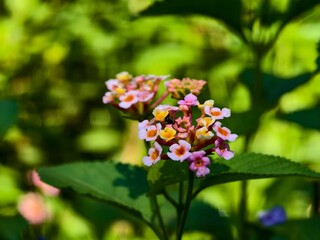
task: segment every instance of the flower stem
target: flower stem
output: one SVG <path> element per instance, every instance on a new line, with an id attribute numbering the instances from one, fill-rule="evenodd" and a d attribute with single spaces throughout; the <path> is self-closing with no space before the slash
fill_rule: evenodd
<path id="1" fill-rule="evenodd" d="M 155 233 L 159 238 L 160 239 L 167 240 L 168 238 L 167 234 L 163 220 L 160 210 L 159 204 L 158 203 L 157 196 L 155 195 L 150 197 L 150 200 L 153 212 L 154 212 L 156 217 L 157 217 L 161 230 L 162 233 L 160 233 L 156 227 L 157 226 L 153 226 L 153 229 Z M 150 142 L 145 141 L 145 146 L 147 152 L 150 147 Z"/>
<path id="2" fill-rule="evenodd" d="M 162 232 L 162 236 L 160 236 L 158 235 L 159 238 L 165 240 L 169 239 L 167 234 L 165 226 L 163 220 L 160 210 L 160 208 L 158 202 L 157 197 L 156 195 L 151 197 L 151 201 L 153 208 L 155 214 L 159 222 L 160 227 Z"/>
<path id="3" fill-rule="evenodd" d="M 150 109 L 153 109 L 163 101 L 169 94 L 169 92 L 167 91 L 161 96 L 151 105 Z"/>
<path id="4" fill-rule="evenodd" d="M 319 203 L 320 199 L 319 188 L 319 182 L 314 182 L 313 185 L 313 192 L 314 190 L 313 195 L 313 216 L 317 216 L 319 214 L 318 210 L 319 212 Z"/>
<path id="5" fill-rule="evenodd" d="M 183 193 L 184 183 L 183 181 L 179 183 L 179 190 L 178 201 L 178 205 L 176 209 L 177 214 L 177 218 L 176 235 L 177 233 L 176 238 L 179 239 L 179 234 L 181 222 L 183 211 L 184 206 L 183 201 Z"/>
<path id="6" fill-rule="evenodd" d="M 178 229 L 177 236 L 177 240 L 181 240 L 183 232 L 188 214 L 192 197 L 193 188 L 194 178 L 194 172 L 189 171 L 189 176 L 187 193 L 186 200 L 182 214 L 181 219 L 178 223 Z"/>
<path id="7" fill-rule="evenodd" d="M 165 189 L 164 189 L 162 193 L 163 195 L 168 201 L 169 202 L 177 209 L 178 208 L 178 204 L 176 202 L 168 193 Z"/>

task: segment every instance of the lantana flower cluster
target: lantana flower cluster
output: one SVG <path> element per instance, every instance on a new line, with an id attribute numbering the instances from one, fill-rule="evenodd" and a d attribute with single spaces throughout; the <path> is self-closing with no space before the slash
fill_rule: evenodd
<path id="1" fill-rule="evenodd" d="M 122 72 L 116 75 L 116 79 L 111 79 L 106 82 L 106 86 L 108 90 L 105 94 L 102 99 L 103 103 L 107 104 L 111 104 L 124 112 L 128 115 L 132 117 L 143 116 L 143 113 L 147 112 L 148 107 L 152 104 L 152 102 L 156 96 L 159 86 L 160 82 L 169 76 L 141 75 L 134 77 L 127 72 Z M 165 98 L 166 96 L 161 97 Z"/>
<path id="2" fill-rule="evenodd" d="M 205 101 L 202 105 L 199 102 L 196 95 L 189 93 L 183 99 L 178 101 L 178 106 L 164 105 L 159 105 L 152 111 L 153 117 L 151 120 L 145 120 L 139 123 L 139 138 L 151 143 L 151 147 L 148 151 L 148 156 L 143 157 L 143 163 L 147 166 L 151 166 L 161 160 L 168 160 L 184 162 L 188 161 L 190 171 L 195 172 L 197 177 L 203 177 L 210 173 L 209 167 L 210 163 L 209 155 L 214 153 L 227 160 L 231 159 L 234 155 L 234 152 L 230 150 L 229 143 L 235 140 L 238 136 L 234 134 L 227 128 L 222 126 L 222 124 L 219 120 L 230 117 L 231 113 L 230 109 L 226 108 L 221 109 L 214 106 L 214 100 Z M 201 112 L 200 117 L 196 118 L 194 112 L 197 110 Z"/>
<path id="3" fill-rule="evenodd" d="M 175 78 L 170 80 L 165 83 L 167 89 L 171 94 L 172 98 L 179 99 L 181 99 L 188 94 L 191 93 L 195 95 L 198 95 L 206 83 L 206 81 L 202 80 L 198 80 L 187 78 L 183 78 L 182 80 L 178 79 Z"/>

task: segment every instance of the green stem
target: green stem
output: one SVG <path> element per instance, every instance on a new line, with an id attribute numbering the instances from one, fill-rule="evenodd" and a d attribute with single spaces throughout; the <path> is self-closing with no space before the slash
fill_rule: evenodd
<path id="1" fill-rule="evenodd" d="M 161 232 L 157 229 L 159 228 L 154 225 L 152 228 L 157 236 L 159 237 L 159 239 L 167 240 L 168 238 L 167 234 L 163 220 L 158 202 L 157 197 L 156 195 L 150 197 L 150 200 L 153 211 L 158 220 L 160 226 Z M 146 150 L 147 152 L 150 147 L 150 142 L 144 141 Z"/>
<path id="2" fill-rule="evenodd" d="M 247 188 L 248 182 L 245 180 L 241 182 L 241 193 L 239 205 L 239 239 L 242 240 L 246 240 L 247 238 L 246 229 L 245 229 L 247 214 Z"/>
<path id="3" fill-rule="evenodd" d="M 178 207 L 178 203 L 176 203 L 176 201 L 169 195 L 165 189 L 164 189 L 162 193 L 163 195 L 168 201 L 170 203 L 177 209 Z"/>
<path id="4" fill-rule="evenodd" d="M 156 195 L 151 197 L 151 200 L 154 212 L 159 222 L 160 227 L 162 232 L 161 236 L 158 235 L 159 238 L 165 240 L 169 239 L 166 231 L 162 216 L 160 210 L 160 208 L 158 202 L 157 197 Z"/>
<path id="5" fill-rule="evenodd" d="M 247 209 L 247 189 L 248 181 L 245 180 L 241 182 L 240 191 L 239 211 L 239 239 L 242 240 L 246 240 L 247 238 L 246 229 Z M 244 152 L 248 152 L 249 148 L 249 143 L 252 135 L 250 133 L 245 137 Z"/>
<path id="6" fill-rule="evenodd" d="M 179 235 L 181 222 L 183 211 L 184 206 L 183 201 L 184 182 L 180 182 L 179 185 L 179 190 L 178 201 L 178 205 L 176 209 L 177 214 L 177 218 L 176 233 L 176 238 L 179 239 Z"/>
<path id="7" fill-rule="evenodd" d="M 320 199 L 319 188 L 319 182 L 314 182 L 313 185 L 313 212 L 312 211 L 313 216 L 317 216 L 319 214 L 318 210 L 319 212 L 319 203 Z"/>
<path id="8" fill-rule="evenodd" d="M 181 240 L 183 233 L 183 232 L 188 214 L 192 197 L 193 188 L 194 178 L 194 172 L 189 171 L 189 176 L 187 193 L 186 200 L 183 210 L 181 220 L 179 223 L 177 235 L 177 240 Z"/>

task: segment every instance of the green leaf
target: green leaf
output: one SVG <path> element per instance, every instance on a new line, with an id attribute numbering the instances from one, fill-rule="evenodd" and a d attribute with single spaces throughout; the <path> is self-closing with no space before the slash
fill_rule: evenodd
<path id="1" fill-rule="evenodd" d="M 188 179 L 188 166 L 187 162 L 182 162 L 184 163 L 168 160 L 163 160 L 156 163 L 158 164 L 153 165 L 149 168 L 148 175 L 148 179 L 150 187 L 150 192 L 149 194 L 159 193 L 167 186 L 171 184 L 183 181 L 187 179 Z"/>
<path id="2" fill-rule="evenodd" d="M 316 107 L 314 108 L 301 110 L 285 114 L 281 113 L 276 116 L 279 118 L 288 121 L 296 123 L 302 126 L 303 127 L 318 130 L 320 131 L 320 107 Z"/>
<path id="3" fill-rule="evenodd" d="M 254 132 L 258 129 L 259 125 L 260 116 L 262 115 L 262 109 L 256 108 L 258 109 L 253 109 L 245 112 L 237 113 L 232 113 L 232 117 L 224 119 L 223 121 L 223 125 L 228 127 L 232 132 L 237 134 L 240 135 L 245 135 Z"/>
<path id="4" fill-rule="evenodd" d="M 309 72 L 294 77 L 288 78 L 281 78 L 267 73 L 263 73 L 262 82 L 262 95 L 260 100 L 262 104 L 261 105 L 266 107 L 266 110 L 275 106 L 279 100 L 284 94 L 289 92 L 293 90 L 303 84 L 308 82 L 313 77 L 313 73 Z M 255 83 L 255 75 L 253 69 L 247 69 L 242 73 L 241 78 L 242 81 L 248 88 L 252 95 L 256 89 L 254 89 Z"/>
<path id="5" fill-rule="evenodd" d="M 0 120 L 0 136 L 3 136 L 10 127 L 16 122 L 18 114 L 18 107 L 17 102 L 10 100 L 0 100 L 0 113 L 1 111 Z"/>
<path id="6" fill-rule="evenodd" d="M 24 231 L 28 228 L 28 224 L 25 219 L 20 216 L 21 215 L 13 216 L 1 216 L 0 214 L 0 239 L 13 240 L 20 240 Z"/>
<path id="7" fill-rule="evenodd" d="M 151 221 L 152 215 L 148 196 L 146 198 L 146 193 L 148 190 L 148 184 L 146 178 L 146 173 L 142 168 L 134 166 L 110 162 L 82 162 L 76 163 L 52 167 L 39 168 L 39 173 L 42 180 L 49 184 L 59 188 L 71 188 L 78 193 L 90 195 L 95 198 L 103 200 L 126 211 L 138 218 L 148 223 Z"/>
<path id="8" fill-rule="evenodd" d="M 311 178 L 320 178 L 320 173 L 315 172 L 300 164 L 286 159 L 285 158 L 268 155 L 253 153 L 246 153 L 244 154 L 240 154 L 228 161 L 220 159 L 213 159 L 214 162 L 211 166 L 211 173 L 207 177 L 202 180 L 200 180 L 198 192 L 207 187 L 218 184 L 251 179 L 270 178 L 290 176 L 297 176 Z"/>
<path id="9" fill-rule="evenodd" d="M 317 50 L 318 56 L 316 60 L 317 68 L 318 73 L 320 70 L 320 40 L 317 44 Z"/>
<path id="10" fill-rule="evenodd" d="M 287 11 L 283 25 L 284 25 L 295 18 L 306 12 L 310 10 L 319 4 L 319 0 L 291 0 L 290 3 L 289 8 Z"/>
<path id="11" fill-rule="evenodd" d="M 198 14 L 207 16 L 221 20 L 230 28 L 241 36 L 242 36 L 241 21 L 241 1 L 239 0 L 219 1 L 221 0 L 200 0 L 196 1 L 192 0 L 166 0 L 162 1 L 158 1 L 141 13 L 142 16 L 158 15 L 173 14 L 177 15 L 194 14 Z"/>
<path id="12" fill-rule="evenodd" d="M 320 218 L 318 217 L 314 217 L 316 218 L 290 220 L 285 223 L 282 225 L 275 228 L 276 229 L 278 233 L 280 233 L 288 239 L 293 240 L 299 240 L 303 239 L 312 240 L 319 240 L 320 238 Z"/>
<path id="13" fill-rule="evenodd" d="M 218 209 L 214 208 L 207 203 L 200 201 L 195 201 L 191 202 L 190 211 L 186 222 L 185 231 L 200 231 L 208 233 L 213 235 L 214 239 L 221 240 L 228 240 L 233 239 L 232 235 L 230 219 L 226 216 L 222 216 L 221 212 Z M 207 219 L 211 219 L 208 222 Z"/>

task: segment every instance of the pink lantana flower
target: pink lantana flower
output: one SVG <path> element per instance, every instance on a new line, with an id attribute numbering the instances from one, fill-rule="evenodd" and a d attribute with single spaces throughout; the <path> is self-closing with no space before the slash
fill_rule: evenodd
<path id="1" fill-rule="evenodd" d="M 148 102 L 150 100 L 154 97 L 154 92 L 150 93 L 149 91 L 140 91 L 138 95 L 138 98 L 140 102 Z"/>
<path id="2" fill-rule="evenodd" d="M 230 109 L 226 108 L 223 108 L 222 110 L 219 108 L 207 106 L 204 107 L 204 112 L 208 115 L 214 117 L 216 119 L 221 119 L 225 118 L 230 117 L 231 113 Z"/>
<path id="3" fill-rule="evenodd" d="M 162 148 L 156 141 L 153 146 L 154 146 L 154 148 L 150 148 L 148 152 L 149 156 L 145 156 L 143 159 L 143 163 L 147 166 L 151 166 L 151 165 L 156 163 L 157 162 L 161 159 Z"/>
<path id="4" fill-rule="evenodd" d="M 119 107 L 126 109 L 130 108 L 133 104 L 137 103 L 139 99 L 138 100 L 138 95 L 139 91 L 133 90 L 131 90 L 124 94 L 119 97 L 120 102 Z"/>
<path id="5" fill-rule="evenodd" d="M 194 106 L 198 104 L 199 103 L 197 97 L 191 93 L 189 93 L 189 94 L 185 96 L 184 100 L 179 100 L 178 103 L 180 105 Z"/>
<path id="6" fill-rule="evenodd" d="M 215 147 L 216 145 L 215 151 L 218 155 L 226 160 L 230 160 L 234 156 L 234 152 L 230 150 L 230 146 L 225 141 L 220 138 L 218 138 L 215 142 Z"/>
<path id="7" fill-rule="evenodd" d="M 111 92 L 106 92 L 102 99 L 103 103 L 106 104 L 110 103 L 114 101 L 113 93 Z"/>
<path id="8" fill-rule="evenodd" d="M 171 151 L 167 153 L 168 157 L 175 161 L 179 161 L 182 162 L 188 158 L 190 157 L 191 153 L 189 152 L 191 148 L 191 146 L 187 141 L 183 140 L 179 140 L 178 143 L 176 143 L 170 146 L 169 150 Z"/>
<path id="9" fill-rule="evenodd" d="M 119 86 L 120 82 L 119 84 L 119 80 L 115 79 L 111 79 L 105 82 L 107 89 L 111 91 L 115 91 Z"/>
<path id="10" fill-rule="evenodd" d="M 239 136 L 236 134 L 231 134 L 231 132 L 228 128 L 224 127 L 221 127 L 221 122 L 216 122 L 213 127 L 213 128 L 215 131 L 218 137 L 219 137 L 224 140 L 227 140 L 233 142 L 231 141 L 235 141 L 235 139 Z"/>
<path id="11" fill-rule="evenodd" d="M 42 192 L 46 195 L 51 196 L 55 196 L 59 195 L 60 191 L 59 189 L 52 186 L 48 184 L 47 184 L 41 180 L 39 175 L 38 175 L 37 171 L 33 170 L 31 173 L 31 180 L 34 185 L 40 188 Z"/>
<path id="12" fill-rule="evenodd" d="M 143 140 L 144 138 L 147 141 L 151 141 L 155 140 L 158 136 L 161 129 L 161 125 L 162 124 L 158 123 L 155 125 L 151 125 L 147 127 L 144 129 L 139 130 L 139 138 Z"/>
<path id="13" fill-rule="evenodd" d="M 38 194 L 30 192 L 22 196 L 18 204 L 18 209 L 20 213 L 26 220 L 32 224 L 36 225 L 41 224 L 46 221 L 49 217 L 49 213 L 46 207 L 42 197 Z"/>
<path id="14" fill-rule="evenodd" d="M 189 158 L 190 163 L 189 168 L 191 171 L 196 172 L 196 176 L 199 177 L 203 177 L 210 173 L 210 169 L 206 166 L 209 166 L 210 164 L 210 159 L 204 155 L 206 155 L 206 152 L 202 150 L 200 151 L 193 152 Z"/>

